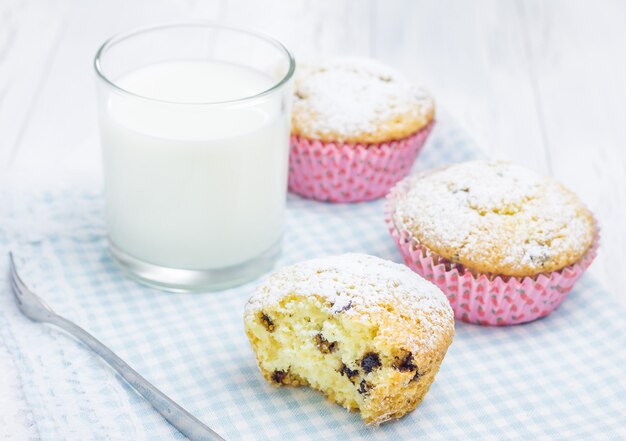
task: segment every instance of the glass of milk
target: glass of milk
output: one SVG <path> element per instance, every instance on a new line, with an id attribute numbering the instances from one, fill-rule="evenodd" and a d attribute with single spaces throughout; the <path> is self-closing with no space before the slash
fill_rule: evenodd
<path id="1" fill-rule="evenodd" d="M 295 62 L 288 50 L 275 39 L 253 31 L 206 23 L 188 23 L 151 27 L 111 38 L 96 52 L 95 65 L 98 79 L 99 119 L 104 171 L 106 222 L 110 252 L 116 261 L 134 278 L 157 287 L 179 291 L 214 290 L 236 285 L 252 279 L 271 268 L 280 250 L 286 200 L 292 83 Z"/>

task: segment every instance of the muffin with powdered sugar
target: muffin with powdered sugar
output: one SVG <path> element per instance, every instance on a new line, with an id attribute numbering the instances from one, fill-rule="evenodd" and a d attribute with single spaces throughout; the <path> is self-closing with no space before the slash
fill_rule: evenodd
<path id="1" fill-rule="evenodd" d="M 435 110 L 434 101 L 428 93 L 413 84 L 402 74 L 373 60 L 351 58 L 334 60 L 312 65 L 299 66 L 295 82 L 295 93 L 292 117 L 292 133 L 290 157 L 289 188 L 293 192 L 309 198 L 333 202 L 355 202 L 375 199 L 384 196 L 391 186 L 408 174 L 434 123 Z"/>
<path id="2" fill-rule="evenodd" d="M 391 191 L 386 206 L 386 219 L 391 233 L 410 267 L 439 286 L 449 297 L 457 318 L 471 322 L 487 324 L 510 324 L 526 322 L 549 314 L 562 302 L 574 283 L 594 258 L 597 245 L 597 230 L 593 216 L 575 194 L 556 181 L 510 163 L 489 161 L 470 161 L 406 178 Z"/>

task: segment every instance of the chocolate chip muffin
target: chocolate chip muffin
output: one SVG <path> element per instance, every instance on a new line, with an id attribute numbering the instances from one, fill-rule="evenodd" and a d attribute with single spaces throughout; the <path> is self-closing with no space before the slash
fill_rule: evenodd
<path id="1" fill-rule="evenodd" d="M 264 378 L 273 385 L 309 386 L 322 392 L 331 400 L 351 410 L 359 410 L 364 421 L 369 424 L 377 424 L 400 417 L 413 410 L 423 399 L 433 381 L 454 335 L 453 312 L 446 298 L 439 289 L 404 266 L 363 254 L 347 254 L 328 258 L 311 260 L 284 268 L 271 276 L 259 286 L 246 305 L 244 318 L 246 331 Z"/>

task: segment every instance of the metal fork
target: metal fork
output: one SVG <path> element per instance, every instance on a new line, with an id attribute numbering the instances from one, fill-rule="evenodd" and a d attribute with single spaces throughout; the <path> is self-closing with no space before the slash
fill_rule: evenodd
<path id="1" fill-rule="evenodd" d="M 123 377 L 126 382 L 150 403 L 168 422 L 185 436 L 194 441 L 225 441 L 224 439 L 150 383 L 107 347 L 79 326 L 55 313 L 41 298 L 28 289 L 17 273 L 12 253 L 9 254 L 10 266 L 10 281 L 17 304 L 24 315 L 34 321 L 45 322 L 58 326 L 76 338 L 98 355 Z"/>

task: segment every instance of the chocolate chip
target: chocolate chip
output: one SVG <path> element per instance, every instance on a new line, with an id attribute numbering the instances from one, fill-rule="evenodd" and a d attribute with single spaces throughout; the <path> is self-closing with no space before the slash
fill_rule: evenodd
<path id="1" fill-rule="evenodd" d="M 269 332 L 273 332 L 275 328 L 275 326 L 272 320 L 263 312 L 262 311 L 260 318 L 260 319 L 265 327 Z"/>
<path id="2" fill-rule="evenodd" d="M 372 387 L 372 385 L 364 380 L 362 380 L 359 385 L 358 392 L 359 393 L 364 395 L 368 395 L 370 390 Z"/>
<path id="3" fill-rule="evenodd" d="M 420 373 L 418 368 L 415 373 L 415 374 L 410 381 L 410 382 L 415 381 L 419 381 L 420 378 L 424 375 L 425 375 L 424 373 Z"/>
<path id="4" fill-rule="evenodd" d="M 348 310 L 352 307 L 352 301 L 349 301 L 348 303 L 339 309 L 336 310 L 335 313 L 340 313 L 344 312 Z"/>
<path id="5" fill-rule="evenodd" d="M 360 365 L 366 373 L 369 373 L 376 368 L 381 366 L 379 355 L 373 352 L 368 352 L 370 353 L 365 354 L 361 361 Z"/>
<path id="6" fill-rule="evenodd" d="M 272 375 L 272 380 L 277 383 L 281 385 L 283 381 L 287 375 L 287 372 L 283 370 L 275 370 Z"/>
<path id="7" fill-rule="evenodd" d="M 329 342 L 320 332 L 314 336 L 314 340 L 318 348 L 322 353 L 326 354 L 334 352 L 337 348 L 338 344 L 337 342 Z"/>
<path id="8" fill-rule="evenodd" d="M 400 357 L 395 357 L 396 361 L 392 366 L 394 368 L 402 372 L 406 372 L 410 371 L 417 370 L 417 366 L 414 363 L 413 356 L 411 352 L 406 352 L 406 354 Z"/>
<path id="9" fill-rule="evenodd" d="M 343 363 L 339 370 L 339 372 L 342 376 L 344 375 L 349 378 L 347 379 L 352 379 L 353 377 L 358 376 L 359 372 L 357 369 L 352 370 Z"/>

